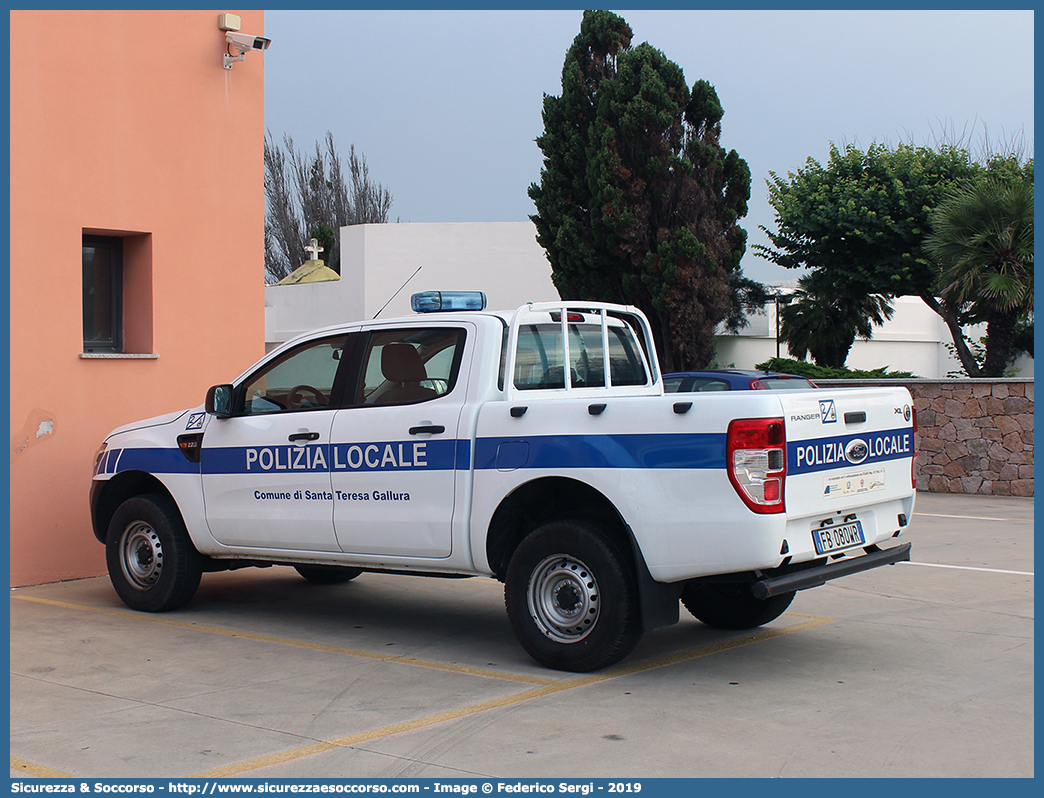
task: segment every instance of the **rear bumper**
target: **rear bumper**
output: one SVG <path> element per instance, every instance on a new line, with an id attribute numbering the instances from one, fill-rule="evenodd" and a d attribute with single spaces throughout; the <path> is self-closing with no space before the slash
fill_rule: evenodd
<path id="1" fill-rule="evenodd" d="M 831 580 L 887 565 L 910 560 L 910 542 L 889 549 L 873 551 L 862 556 L 758 581 L 752 585 L 751 590 L 756 598 L 763 599 L 784 593 L 820 586 Z"/>

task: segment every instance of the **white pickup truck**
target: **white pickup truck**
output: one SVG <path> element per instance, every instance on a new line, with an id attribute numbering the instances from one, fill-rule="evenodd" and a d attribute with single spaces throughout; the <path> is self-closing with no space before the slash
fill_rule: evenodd
<path id="1" fill-rule="evenodd" d="M 785 611 L 797 591 L 845 575 L 909 559 L 909 544 L 896 541 L 912 515 L 916 424 L 908 391 L 898 388 L 664 394 L 647 319 L 634 307 L 595 303 L 534 303 L 506 312 L 446 309 L 472 301 L 467 293 L 414 295 L 417 316 L 333 326 L 291 339 L 228 384 L 211 387 L 204 406 L 119 427 L 106 438 L 96 458 L 90 496 L 94 534 L 105 546 L 113 588 L 130 608 L 148 611 L 172 610 L 192 599 L 203 573 L 247 566 L 287 565 L 317 584 L 345 582 L 365 572 L 494 577 L 504 583 L 508 618 L 522 646 L 538 662 L 558 670 L 589 671 L 616 663 L 633 649 L 643 632 L 677 622 L 680 601 L 700 622 L 739 630 L 768 623 Z"/>

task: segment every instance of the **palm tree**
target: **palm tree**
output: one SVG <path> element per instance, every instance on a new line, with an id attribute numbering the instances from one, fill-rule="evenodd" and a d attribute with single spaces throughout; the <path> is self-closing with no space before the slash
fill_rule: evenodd
<path id="1" fill-rule="evenodd" d="M 802 360 L 809 352 L 817 365 L 838 368 L 843 367 L 857 335 L 866 341 L 871 338 L 874 325 L 881 325 L 895 313 L 886 296 L 878 295 L 849 296 L 809 274 L 800 279 L 790 304 L 781 309 L 780 339 L 787 343 L 788 352 Z"/>
<path id="2" fill-rule="evenodd" d="M 988 177 L 957 188 L 929 215 L 932 231 L 925 240 L 925 247 L 939 268 L 937 288 L 941 297 L 953 305 L 970 308 L 971 319 L 987 322 L 986 357 L 981 369 L 975 362 L 964 364 L 970 376 L 999 377 L 1017 352 L 1015 341 L 1020 320 L 1033 312 L 1033 275 L 1034 255 L 1033 230 L 1034 192 L 1032 180 Z"/>

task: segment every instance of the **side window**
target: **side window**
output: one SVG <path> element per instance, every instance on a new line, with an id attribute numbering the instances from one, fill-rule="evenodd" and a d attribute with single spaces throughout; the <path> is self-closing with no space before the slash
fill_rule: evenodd
<path id="1" fill-rule="evenodd" d="M 730 386 L 727 381 L 711 378 L 696 379 L 691 390 L 699 392 L 730 391 Z"/>
<path id="2" fill-rule="evenodd" d="M 613 385 L 643 385 L 647 383 L 646 371 L 635 343 L 635 339 L 629 327 L 625 328 L 613 328 L 609 330 L 609 350 L 611 378 Z"/>
<path id="3" fill-rule="evenodd" d="M 465 342 L 465 330 L 453 328 L 423 328 L 415 329 L 378 331 L 371 334 L 364 356 L 362 368 L 362 383 L 356 403 L 366 405 L 387 405 L 410 404 L 436 399 L 453 391 Z"/>
<path id="4" fill-rule="evenodd" d="M 519 328 L 514 384 L 518 390 L 551 389 L 563 389 L 565 385 L 561 325 L 552 323 L 526 325 Z M 594 387 L 605 387 L 605 377 L 601 326 L 568 324 L 570 383 L 575 388 Z M 610 367 L 610 377 L 614 386 L 647 384 L 646 372 L 629 327 L 613 325 L 608 330 Z"/>
<path id="5" fill-rule="evenodd" d="M 515 366 L 514 383 L 519 390 L 527 390 L 547 388 L 564 388 L 560 326 L 556 325 L 527 325 L 519 328 Z"/>
<path id="6" fill-rule="evenodd" d="M 326 408 L 330 403 L 336 375 L 348 336 L 339 336 L 308 343 L 292 350 L 251 377 L 242 390 L 242 414 L 247 415 Z"/>
<path id="7" fill-rule="evenodd" d="M 684 377 L 672 377 L 668 378 L 664 378 L 663 382 L 664 392 L 679 392 L 684 381 Z"/>

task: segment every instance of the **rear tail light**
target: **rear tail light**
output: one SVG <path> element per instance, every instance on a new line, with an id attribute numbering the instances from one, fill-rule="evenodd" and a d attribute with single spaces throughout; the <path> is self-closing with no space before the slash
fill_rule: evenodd
<path id="1" fill-rule="evenodd" d="M 758 379 L 752 379 L 749 384 L 749 390 L 767 390 L 766 386 Z"/>
<path id="2" fill-rule="evenodd" d="M 779 513 L 784 511 L 784 492 L 786 473 L 786 447 L 785 430 L 783 418 L 768 419 L 741 419 L 732 421 L 729 425 L 727 435 L 727 465 L 729 478 L 740 497 L 751 510 L 759 514 Z"/>

